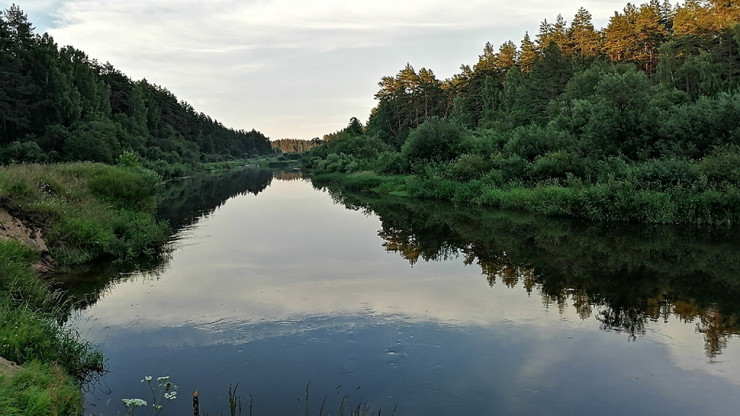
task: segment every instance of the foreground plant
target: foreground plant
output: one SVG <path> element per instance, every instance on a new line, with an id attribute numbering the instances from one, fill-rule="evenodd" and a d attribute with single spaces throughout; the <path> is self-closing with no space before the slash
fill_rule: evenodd
<path id="1" fill-rule="evenodd" d="M 177 391 L 178 387 L 169 381 L 169 376 L 156 377 L 156 386 L 153 382 L 154 380 L 152 376 L 146 376 L 140 381 L 147 384 L 152 394 L 152 416 L 156 416 L 173 400 L 177 399 Z M 131 399 L 121 399 L 127 410 L 127 416 L 134 416 L 138 407 L 145 407 L 148 405 L 147 401 L 137 398 Z"/>

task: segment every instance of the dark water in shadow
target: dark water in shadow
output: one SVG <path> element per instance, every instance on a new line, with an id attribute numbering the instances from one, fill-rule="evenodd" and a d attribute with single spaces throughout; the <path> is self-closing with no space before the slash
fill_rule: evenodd
<path id="1" fill-rule="evenodd" d="M 556 415 L 584 414 L 719 415 L 736 413 L 740 400 L 740 343 L 737 338 L 740 308 L 740 247 L 735 230 L 594 224 L 403 199 L 369 197 L 315 189 L 298 174 L 248 170 L 221 176 L 201 177 L 171 184 L 159 212 L 178 229 L 170 251 L 156 262 L 109 265 L 72 274 L 65 279 L 73 297 L 81 301 L 72 321 L 85 336 L 102 346 L 111 372 L 90 386 L 88 412 L 98 415 L 126 414 L 120 398 L 147 397 L 141 377 L 169 375 L 182 393 L 162 414 L 190 414 L 190 391 L 199 389 L 203 411 L 227 413 L 227 386 L 238 383 L 247 408 L 251 392 L 255 415 L 306 414 L 305 391 L 309 382 L 309 414 L 317 414 L 326 397 L 324 414 L 338 414 L 343 396 L 352 407 L 366 400 L 374 413 L 390 414 L 397 405 L 397 414 Z"/>

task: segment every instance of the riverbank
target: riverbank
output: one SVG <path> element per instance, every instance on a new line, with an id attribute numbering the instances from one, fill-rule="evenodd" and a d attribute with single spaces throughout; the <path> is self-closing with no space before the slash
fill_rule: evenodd
<path id="1" fill-rule="evenodd" d="M 498 184 L 485 178 L 463 181 L 456 180 L 434 172 L 408 175 L 383 175 L 370 171 L 352 173 L 318 173 L 311 177 L 315 184 L 334 184 L 349 190 L 404 196 L 423 199 L 444 200 L 459 204 L 469 204 L 552 216 L 576 218 L 596 221 L 633 222 L 637 223 L 670 224 L 733 225 L 740 221 L 740 191 L 730 184 L 722 188 L 694 186 L 690 187 L 672 187 L 661 190 L 646 189 L 628 180 L 610 180 L 604 183 L 585 184 L 581 182 L 569 183 L 552 182 L 526 186 L 520 183 Z"/>
<path id="2" fill-rule="evenodd" d="M 75 333 L 61 327 L 68 309 L 52 286 L 41 278 L 41 274 L 102 258 L 130 258 L 142 255 L 157 255 L 169 236 L 170 227 L 155 220 L 154 211 L 160 176 L 141 168 L 133 161 L 124 159 L 118 167 L 94 163 L 74 163 L 50 165 L 17 165 L 0 168 L 0 271 L 0 357 L 7 361 L 0 373 L 0 414 L 45 415 L 78 415 L 83 409 L 82 383 L 104 370 L 102 354 Z"/>

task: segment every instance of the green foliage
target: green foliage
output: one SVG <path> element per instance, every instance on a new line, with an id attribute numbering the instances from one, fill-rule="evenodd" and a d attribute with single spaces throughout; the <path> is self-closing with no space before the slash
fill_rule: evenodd
<path id="1" fill-rule="evenodd" d="M 536 158 L 555 150 L 567 148 L 572 146 L 573 141 L 566 132 L 554 128 L 549 126 L 544 127 L 536 125 L 528 125 L 530 126 L 516 128 L 511 132 L 511 137 L 504 146 L 504 150 L 531 162 Z"/>
<path id="2" fill-rule="evenodd" d="M 695 183 L 699 176 L 699 172 L 695 164 L 688 161 L 675 159 L 665 159 L 659 160 L 653 159 L 636 166 L 634 170 L 633 177 L 634 182 L 645 188 L 659 190 L 667 190 L 679 187 L 689 187 Z"/>
<path id="3" fill-rule="evenodd" d="M 103 362 L 101 353 L 95 351 L 89 343 L 81 341 L 76 333 L 61 328 L 54 318 L 44 316 L 26 307 L 21 307 L 14 309 L 4 309 L 0 311 L 0 356 L 23 365 L 27 362 L 34 360 L 57 364 L 68 374 L 83 382 L 92 373 L 103 370 Z"/>
<path id="4" fill-rule="evenodd" d="M 112 163 L 120 155 L 121 147 L 117 137 L 117 129 L 113 122 L 108 120 L 100 121 L 96 120 L 80 124 L 72 133 L 71 137 L 64 143 L 64 150 L 67 156 L 68 160 L 81 160 L 94 161 L 106 163 Z"/>
<path id="5" fill-rule="evenodd" d="M 14 141 L 4 149 L 0 149 L 0 163 L 8 163 L 24 161 L 33 162 L 46 162 L 47 156 L 35 141 L 28 141 L 22 142 L 18 141 Z"/>
<path id="6" fill-rule="evenodd" d="M 161 180 L 154 172 L 135 167 L 127 168 L 104 167 L 88 180 L 88 185 L 93 194 L 123 208 L 128 208 L 136 210 L 152 210 L 155 206 L 156 192 Z"/>
<path id="7" fill-rule="evenodd" d="M 0 306 L 9 307 L 16 307 L 24 305 L 37 309 L 43 309 L 49 307 L 52 300 L 49 298 L 48 287 L 42 280 L 35 278 L 29 265 L 38 259 L 37 253 L 15 241 L 7 240 L 0 240 L 0 267 L 5 275 L 0 280 L 0 294 L 2 298 Z"/>
<path id="8" fill-rule="evenodd" d="M 413 196 L 493 205 L 504 208 L 609 221 L 732 224 L 738 220 L 740 205 L 736 199 L 740 178 L 740 123 L 740 83 L 737 70 L 740 66 L 740 15 L 730 3 L 695 2 L 674 8 L 659 4 L 629 5 L 613 16 L 603 31 L 594 29 L 589 12 L 581 8 L 569 29 L 561 17 L 555 24 L 543 23 L 535 45 L 526 34 L 520 51 L 509 41 L 497 51 L 488 43 L 475 66 L 463 65 L 460 73 L 439 84 L 426 70 L 417 71 L 409 64 L 394 77 L 384 77 L 367 128 L 352 135 L 352 140 L 337 139 L 314 150 L 303 166 L 314 172 L 408 175 L 397 191 Z M 391 145 L 373 152 L 360 152 L 372 138 Z M 365 190 L 395 192 L 393 186 L 381 187 L 374 176 Z M 355 189 L 363 184 L 355 178 L 350 186 Z"/>
<path id="9" fill-rule="evenodd" d="M 406 159 L 411 163 L 423 161 L 447 161 L 455 159 L 459 154 L 461 150 L 461 144 L 465 134 L 464 128 L 455 122 L 437 118 L 431 118 L 412 131 L 402 149 L 402 153 Z"/>
<path id="10" fill-rule="evenodd" d="M 36 260 L 37 254 L 18 242 L 1 240 L 0 245 L 0 269 L 3 273 L 0 283 L 0 356 L 23 365 L 28 362 L 37 361 L 59 365 L 68 374 L 81 381 L 90 375 L 91 371 L 102 371 L 102 356 L 88 343 L 80 341 L 78 335 L 60 327 L 57 321 L 60 306 L 58 298 L 46 283 L 35 275 L 31 269 L 31 263 Z"/>
<path id="11" fill-rule="evenodd" d="M 564 179 L 569 176 L 579 177 L 583 177 L 584 170 L 583 159 L 577 154 L 564 150 L 561 150 L 548 153 L 536 159 L 532 167 L 533 177 L 540 180 L 551 179 Z"/>
<path id="12" fill-rule="evenodd" d="M 46 236 L 52 253 L 57 261 L 63 265 L 83 263 L 100 257 L 132 257 L 143 254 L 153 255 L 167 240 L 169 229 L 167 225 L 156 221 L 153 215 L 155 193 L 159 185 L 159 177 L 152 172 L 138 167 L 123 168 L 91 163 L 44 165 L 19 165 L 0 169 L 0 196 L 6 195 L 10 208 L 22 210 L 24 214 L 33 218 L 46 228 Z"/>
<path id="13" fill-rule="evenodd" d="M 270 154 L 272 150 L 269 139 L 259 132 L 229 129 L 180 100 L 164 88 L 141 81 L 135 82 L 108 63 L 102 64 L 70 46 L 59 48 L 49 34 L 36 35 L 24 12 L 15 5 L 0 15 L 0 73 L 4 74 L 0 87 L 0 163 L 23 162 L 93 161 L 113 163 L 122 151 L 136 151 L 164 175 L 177 175 L 190 171 L 205 157 L 224 157 L 243 158 L 251 154 Z"/>
<path id="14" fill-rule="evenodd" d="M 698 166 L 699 171 L 706 176 L 711 181 L 715 183 L 728 183 L 737 185 L 740 181 L 740 146 L 736 145 L 725 145 L 716 147 L 710 154 L 702 159 Z"/>
<path id="15" fill-rule="evenodd" d="M 455 162 L 452 166 L 451 171 L 453 178 L 459 181 L 467 181 L 475 179 L 480 179 L 488 168 L 486 160 L 482 156 L 475 154 L 462 154 Z"/>
<path id="16" fill-rule="evenodd" d="M 0 375 L 0 389 L 3 393 L 0 397 L 0 410 L 6 415 L 45 416 L 65 416 L 81 414 L 83 410 L 83 397 L 78 385 L 55 364 L 43 364 L 37 361 L 27 362 L 14 376 L 6 376 Z"/>

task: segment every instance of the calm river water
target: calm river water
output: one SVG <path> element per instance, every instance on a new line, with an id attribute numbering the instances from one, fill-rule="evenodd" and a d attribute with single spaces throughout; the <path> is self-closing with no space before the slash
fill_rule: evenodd
<path id="1" fill-rule="evenodd" d="M 298 174 L 246 170 L 219 176 L 194 178 L 170 184 L 159 212 L 177 228 L 170 252 L 152 264 L 111 264 L 78 271 L 60 279 L 80 305 L 69 323 L 103 350 L 110 371 L 88 387 L 87 415 L 126 414 L 120 398 L 149 398 L 143 376 L 169 376 L 181 393 L 161 415 L 192 415 L 190 393 L 199 390 L 202 412 L 228 414 L 227 390 L 238 383 L 245 415 L 249 415 L 250 395 L 253 415 L 306 415 L 306 390 L 310 415 L 327 414 L 338 415 L 344 397 L 345 409 L 366 402 L 372 414 L 424 415 L 731 415 L 740 409 L 740 246 L 735 230 L 590 224 L 435 203 L 359 196 L 318 189 Z"/>

